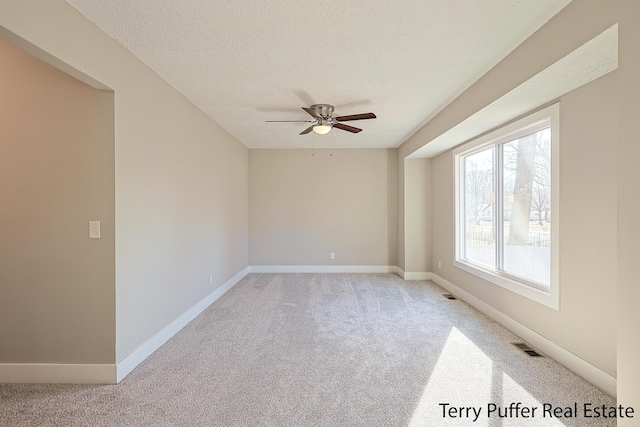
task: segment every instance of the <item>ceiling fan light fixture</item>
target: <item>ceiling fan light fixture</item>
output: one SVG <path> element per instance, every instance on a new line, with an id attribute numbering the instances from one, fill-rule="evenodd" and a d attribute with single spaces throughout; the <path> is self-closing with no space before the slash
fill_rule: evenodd
<path id="1" fill-rule="evenodd" d="M 299 135 L 307 135 L 313 131 L 317 134 L 324 135 L 328 133 L 334 128 L 356 134 L 362 131 L 363 129 L 352 126 L 342 123 L 344 121 L 350 121 L 368 119 L 376 119 L 375 113 L 364 113 L 333 117 L 334 106 L 327 104 L 315 104 L 310 107 L 301 107 L 305 112 L 312 116 L 313 120 L 291 120 L 285 121 L 279 120 L 267 122 L 296 122 L 313 123 L 302 131 Z"/>
<path id="2" fill-rule="evenodd" d="M 319 123 L 313 126 L 313 131 L 318 134 L 323 135 L 328 133 L 331 131 L 332 127 L 328 122 L 324 120 L 320 120 Z"/>

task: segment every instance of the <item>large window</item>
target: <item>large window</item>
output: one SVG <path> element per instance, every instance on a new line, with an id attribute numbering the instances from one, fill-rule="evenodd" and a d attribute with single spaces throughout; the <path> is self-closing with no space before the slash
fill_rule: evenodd
<path id="1" fill-rule="evenodd" d="M 473 141 L 455 150 L 456 188 L 456 266 L 489 281 L 557 309 L 558 305 L 558 259 L 559 131 L 559 105 L 556 104 Z"/>

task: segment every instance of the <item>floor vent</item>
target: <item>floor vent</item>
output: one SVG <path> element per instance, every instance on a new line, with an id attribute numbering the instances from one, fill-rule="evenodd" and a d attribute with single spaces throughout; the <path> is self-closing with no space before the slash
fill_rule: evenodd
<path id="1" fill-rule="evenodd" d="M 527 344 L 523 343 L 511 343 L 516 347 L 521 350 L 528 355 L 532 357 L 545 357 Z"/>
<path id="2" fill-rule="evenodd" d="M 455 300 L 457 299 L 454 295 L 449 293 L 447 293 L 443 294 L 444 297 L 451 300 Z"/>

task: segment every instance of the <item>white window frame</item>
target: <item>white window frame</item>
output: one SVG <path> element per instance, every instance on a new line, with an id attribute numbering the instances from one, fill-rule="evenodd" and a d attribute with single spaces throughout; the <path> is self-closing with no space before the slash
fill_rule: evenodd
<path id="1" fill-rule="evenodd" d="M 560 104 L 556 103 L 471 141 L 453 150 L 455 181 L 455 249 L 454 266 L 489 282 L 559 311 L 559 235 L 560 211 Z M 489 269 L 464 259 L 463 254 L 465 241 L 464 230 L 465 219 L 464 198 L 465 193 L 464 184 L 464 168 L 461 164 L 464 158 L 469 155 L 513 140 L 551 125 L 551 202 L 552 210 L 551 233 L 550 286 L 547 288 L 510 275 L 504 272 Z M 497 251 L 500 245 L 496 244 Z M 497 196 L 502 197 L 498 191 Z"/>

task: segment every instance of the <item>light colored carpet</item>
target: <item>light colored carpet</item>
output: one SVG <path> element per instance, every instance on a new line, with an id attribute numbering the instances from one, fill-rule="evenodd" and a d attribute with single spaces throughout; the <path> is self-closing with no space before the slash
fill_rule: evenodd
<path id="1" fill-rule="evenodd" d="M 461 301 L 443 298 L 444 290 L 430 282 L 405 281 L 391 274 L 249 274 L 116 386 L 44 385 L 0 385 L 0 426 L 428 426 L 614 426 L 616 420 L 578 418 L 543 418 L 543 404 L 572 408 L 576 402 L 581 412 L 583 403 L 614 405 L 616 401 L 549 358 L 530 358 L 509 343 L 519 340 L 515 335 Z M 506 406 L 512 402 L 538 408 L 533 418 L 486 416 L 489 403 Z M 481 408 L 479 419 L 444 417 L 441 403 Z"/>

